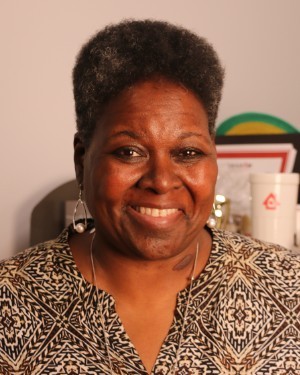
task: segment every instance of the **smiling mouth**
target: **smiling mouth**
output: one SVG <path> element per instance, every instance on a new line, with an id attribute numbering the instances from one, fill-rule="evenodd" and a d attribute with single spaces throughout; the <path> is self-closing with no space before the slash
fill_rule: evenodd
<path id="1" fill-rule="evenodd" d="M 133 207 L 135 211 L 136 211 L 143 215 L 155 217 L 166 217 L 174 214 L 181 210 L 174 208 L 162 209 L 146 207 L 141 207 L 137 206 L 139 207 Z"/>

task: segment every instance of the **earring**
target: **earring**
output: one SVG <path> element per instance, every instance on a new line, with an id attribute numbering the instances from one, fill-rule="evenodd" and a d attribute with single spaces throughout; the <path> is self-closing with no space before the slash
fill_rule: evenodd
<path id="1" fill-rule="evenodd" d="M 217 221 L 216 212 L 215 204 L 213 204 L 212 212 L 211 213 L 206 223 L 207 226 L 212 229 L 213 227 L 214 229 L 217 225 Z"/>
<path id="2" fill-rule="evenodd" d="M 73 229 L 78 233 L 84 233 L 87 227 L 87 211 L 85 202 L 82 199 L 82 185 L 80 185 L 79 188 L 80 188 L 79 193 L 79 197 L 76 204 L 73 215 Z M 83 217 L 84 222 L 78 222 L 76 225 L 76 216 L 77 210 L 79 206 L 82 206 L 82 208 L 84 215 L 84 219 Z"/>

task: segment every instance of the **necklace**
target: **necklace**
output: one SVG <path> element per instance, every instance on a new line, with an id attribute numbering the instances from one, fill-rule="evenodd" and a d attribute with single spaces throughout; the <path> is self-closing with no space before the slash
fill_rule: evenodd
<path id="1" fill-rule="evenodd" d="M 178 344 L 178 347 L 176 353 L 175 360 L 172 366 L 171 370 L 171 374 L 175 374 L 179 370 L 178 366 L 183 338 L 184 333 L 189 311 L 191 299 L 192 292 L 195 276 L 195 272 L 197 264 L 199 248 L 199 242 L 197 244 L 194 261 L 190 278 L 190 282 L 187 299 L 182 322 Z M 100 317 L 100 322 L 103 330 L 104 336 L 104 342 L 107 356 L 109 363 L 110 375 L 114 375 L 115 373 L 113 369 L 111 354 L 110 352 L 109 335 L 105 328 L 104 319 L 102 312 L 102 308 L 100 308 L 99 301 L 99 290 L 97 286 L 97 281 L 94 262 L 93 249 L 94 238 L 96 233 L 94 232 L 90 247 L 90 257 L 91 263 L 93 284 L 96 286 L 98 312 Z"/>

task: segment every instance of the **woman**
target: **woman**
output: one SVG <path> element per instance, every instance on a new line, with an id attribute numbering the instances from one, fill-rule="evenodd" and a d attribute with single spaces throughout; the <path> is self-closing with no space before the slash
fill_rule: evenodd
<path id="1" fill-rule="evenodd" d="M 73 73 L 78 133 L 74 140 L 76 175 L 80 191 L 77 207 L 86 204 L 94 220 L 75 222 L 56 239 L 28 250 L 2 264 L 1 374 L 287 374 L 300 372 L 299 329 L 299 260 L 286 255 L 285 250 L 276 246 L 209 228 L 217 171 L 214 128 L 223 80 L 223 71 L 214 50 L 206 41 L 183 29 L 158 21 L 127 21 L 106 28 L 95 35 L 81 50 Z"/>

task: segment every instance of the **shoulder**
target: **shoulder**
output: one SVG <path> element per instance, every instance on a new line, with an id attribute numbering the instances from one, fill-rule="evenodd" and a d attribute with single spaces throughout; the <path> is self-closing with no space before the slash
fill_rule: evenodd
<path id="1" fill-rule="evenodd" d="M 0 293 L 5 294 L 8 289 L 13 293 L 17 295 L 20 293 L 22 294 L 33 287 L 39 288 L 45 281 L 53 280 L 54 274 L 58 268 L 62 268 L 64 261 L 72 263 L 72 257 L 67 240 L 68 235 L 67 230 L 64 230 L 60 236 L 56 239 L 41 243 L 35 246 L 25 250 L 10 258 L 0 262 Z"/>
<path id="2" fill-rule="evenodd" d="M 292 255 L 291 251 L 279 245 L 263 241 L 247 236 L 236 233 L 220 230 L 215 229 L 212 231 L 213 235 L 213 239 L 215 243 L 222 247 L 225 247 L 227 251 L 238 253 L 247 257 L 251 252 L 251 255 L 262 255 L 263 252 L 267 256 L 274 256 L 298 258 L 296 256 Z"/>
<path id="3" fill-rule="evenodd" d="M 216 264 L 214 271 L 210 273 L 211 294 L 212 298 L 207 307 L 211 317 L 215 318 L 221 334 L 220 343 L 223 336 L 227 346 L 226 355 L 234 353 L 241 363 L 246 363 L 251 374 L 269 373 L 270 368 L 279 368 L 280 363 L 289 361 L 297 351 L 300 343 L 299 321 L 300 297 L 300 257 L 292 254 L 286 249 L 280 246 L 229 232 L 212 229 L 213 241 L 212 257 Z M 213 325 L 214 335 L 216 330 Z M 215 263 L 211 262 L 213 268 Z"/>
<path id="4" fill-rule="evenodd" d="M 68 243 L 68 233 L 66 229 L 57 239 L 42 243 L 23 251 L 15 256 L 0 263 L 0 314 L 3 324 L 0 323 L 1 350 L 0 357 L 0 374 L 3 367 L 7 368 L 7 374 L 19 374 L 22 367 L 26 373 L 31 373 L 28 363 L 42 357 L 37 355 L 37 348 L 43 348 L 47 351 L 55 330 L 60 329 L 65 323 L 65 315 L 61 312 L 67 312 L 70 306 L 80 309 L 79 294 L 82 280 L 76 268 Z"/>
<path id="5" fill-rule="evenodd" d="M 253 282 L 263 284 L 267 287 L 267 285 L 271 288 L 279 289 L 283 292 L 296 292 L 300 295 L 300 256 L 294 255 L 288 250 L 278 245 L 262 241 L 248 237 L 233 233 L 219 230 L 213 230 L 213 237 L 215 246 L 219 247 L 221 253 L 223 253 L 224 263 L 228 268 L 232 267 L 238 272 Z"/>
<path id="6" fill-rule="evenodd" d="M 35 316 L 44 319 L 44 312 L 49 309 L 56 310 L 68 305 L 71 295 L 78 292 L 81 280 L 80 274 L 78 272 L 67 241 L 67 234 L 65 230 L 58 238 L 53 240 L 42 243 L 21 252 L 15 256 L 0 263 L 0 316 L 4 314 L 13 315 L 21 319 L 22 316 Z M 29 325 L 34 323 L 29 318 Z M 1 324 L 0 326 L 0 337 L 1 335 Z"/>

